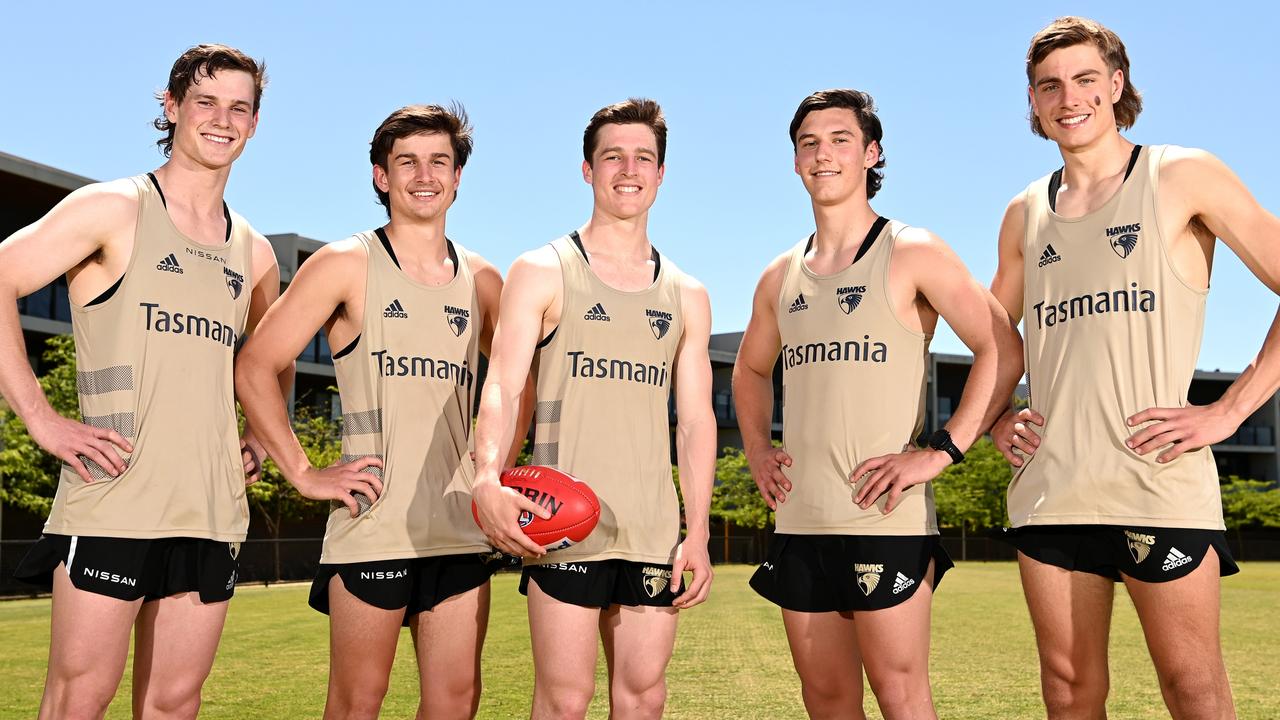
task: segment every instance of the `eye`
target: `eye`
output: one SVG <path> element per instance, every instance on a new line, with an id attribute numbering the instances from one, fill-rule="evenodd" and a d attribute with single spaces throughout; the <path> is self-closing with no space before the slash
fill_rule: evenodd
<path id="1" fill-rule="evenodd" d="M 842 144 L 846 142 L 847 142 L 847 138 L 842 137 L 838 137 L 831 141 L 835 144 Z"/>
<path id="2" fill-rule="evenodd" d="M 808 148 L 814 147 L 816 144 L 816 142 L 812 140 L 806 140 L 801 143 L 801 147 Z"/>
<path id="3" fill-rule="evenodd" d="M 1082 85 L 1092 84 L 1095 81 L 1094 78 L 1084 78 L 1080 81 Z"/>
<path id="4" fill-rule="evenodd" d="M 205 100 L 200 100 L 196 103 L 202 107 L 212 107 L 212 102 Z"/>
<path id="5" fill-rule="evenodd" d="M 442 159 L 438 159 L 433 162 L 434 166 L 442 167 L 446 165 L 446 162 Z"/>

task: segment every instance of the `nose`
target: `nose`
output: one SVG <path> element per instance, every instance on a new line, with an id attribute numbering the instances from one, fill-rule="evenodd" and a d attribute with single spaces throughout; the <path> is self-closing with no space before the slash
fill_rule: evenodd
<path id="1" fill-rule="evenodd" d="M 219 127 L 231 127 L 230 114 L 231 108 L 219 106 L 214 110 L 213 120 L 214 124 Z"/>
<path id="2" fill-rule="evenodd" d="M 824 140 L 820 140 L 816 143 L 815 150 L 815 159 L 820 161 L 830 159 L 832 156 L 832 145 Z"/>

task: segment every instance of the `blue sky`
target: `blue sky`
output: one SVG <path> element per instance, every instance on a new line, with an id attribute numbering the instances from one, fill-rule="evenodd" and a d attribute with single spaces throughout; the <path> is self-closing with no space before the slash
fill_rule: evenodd
<path id="1" fill-rule="evenodd" d="M 368 143 L 374 128 L 391 110 L 408 103 L 464 102 L 476 127 L 476 147 L 449 218 L 449 235 L 504 268 L 521 252 L 578 226 L 589 216 L 591 196 L 580 175 L 582 128 L 599 106 L 638 94 L 663 103 L 670 127 L 666 179 L 650 218 L 654 245 L 709 287 L 717 333 L 743 329 L 755 281 L 766 262 L 813 228 L 808 198 L 794 173 L 786 128 L 798 101 L 815 89 L 848 85 L 871 92 L 880 104 L 888 165 L 885 186 L 873 205 L 883 214 L 931 229 L 952 244 L 984 285 L 995 270 L 995 237 L 1004 206 L 1024 185 L 1061 164 L 1055 148 L 1027 130 L 1023 58 L 1030 35 L 1058 14 L 1091 15 L 1116 30 L 1126 42 L 1146 110 L 1129 137 L 1140 144 L 1171 143 L 1205 148 L 1225 159 L 1269 210 L 1280 211 L 1275 38 L 1280 11 L 1269 5 L 1146 3 L 887 4 L 874 10 L 855 3 L 584 3 L 462 4 L 413 3 L 210 5 L 25 4 L 5 8 L 5 42 L 0 44 L 0 150 L 100 180 L 138 173 L 161 164 L 149 122 L 159 108 L 151 98 L 180 51 L 198 42 L 227 42 L 267 61 L 270 78 L 258 133 L 233 171 L 227 200 L 263 232 L 293 232 L 329 241 L 384 222 L 369 184 Z M 1255 356 L 1278 300 L 1220 245 L 1199 368 L 1240 370 Z M 944 328 L 934 341 L 934 350 L 963 353 L 964 347 Z"/>

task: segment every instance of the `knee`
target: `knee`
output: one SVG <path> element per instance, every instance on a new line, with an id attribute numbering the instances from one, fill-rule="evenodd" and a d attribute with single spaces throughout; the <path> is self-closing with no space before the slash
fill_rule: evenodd
<path id="1" fill-rule="evenodd" d="M 45 693 L 41 715 L 43 717 L 67 718 L 72 720 L 87 719 L 94 719 L 103 717 L 115 693 L 118 680 L 109 686 L 101 680 L 85 676 L 67 678 L 50 677 Z"/>
<path id="2" fill-rule="evenodd" d="M 908 672 L 904 671 L 881 674 L 869 680 L 875 699 L 883 714 L 888 718 L 901 717 L 923 717 L 919 711 L 922 707 L 932 709 L 931 691 L 926 669 L 918 672 Z"/>
<path id="3" fill-rule="evenodd" d="M 443 678 L 432 678 L 430 684 L 424 685 L 419 712 L 419 718 L 470 718 L 475 716 L 478 710 L 482 687 L 479 675 L 468 675 L 462 676 L 451 676 Z"/>
<path id="4" fill-rule="evenodd" d="M 1203 711 L 1230 706 L 1229 686 L 1225 679 L 1225 672 L 1214 672 L 1209 668 L 1191 666 L 1181 668 L 1169 673 L 1160 673 L 1160 682 L 1163 693 L 1171 709 L 1179 710 L 1183 715 L 1199 717 Z"/>
<path id="5" fill-rule="evenodd" d="M 1109 691 L 1109 679 L 1105 663 L 1058 661 L 1042 663 L 1041 672 L 1042 690 L 1049 718 L 1062 716 L 1073 717 L 1095 712 L 1100 714 Z"/>
<path id="6" fill-rule="evenodd" d="M 586 717 L 594 692 L 594 677 L 588 683 L 574 684 L 559 682 L 553 684 L 536 682 L 534 704 L 535 710 L 534 716 L 540 720 L 574 720 Z"/>
<path id="7" fill-rule="evenodd" d="M 860 708 L 862 703 L 862 689 L 860 676 L 855 684 L 846 678 L 823 675 L 806 677 L 801 675 L 802 698 L 810 717 L 848 717 L 852 708 Z"/>
<path id="8" fill-rule="evenodd" d="M 376 719 L 379 715 L 384 698 L 388 690 L 387 679 L 380 682 L 361 683 L 353 687 L 339 688 L 330 692 L 325 717 L 339 717 L 353 719 Z"/>
<path id="9" fill-rule="evenodd" d="M 667 691 L 664 679 L 660 678 L 654 682 L 640 687 L 632 686 L 614 692 L 610 702 L 613 706 L 614 715 L 621 717 L 636 718 L 661 718 L 664 710 Z"/>

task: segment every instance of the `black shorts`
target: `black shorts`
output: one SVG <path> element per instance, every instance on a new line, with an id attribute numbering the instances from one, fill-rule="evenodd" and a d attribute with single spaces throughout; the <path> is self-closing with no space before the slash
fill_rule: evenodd
<path id="1" fill-rule="evenodd" d="M 596 561 L 553 563 L 524 566 L 518 591 L 527 596 L 530 579 L 534 580 L 542 591 L 557 601 L 586 607 L 607 608 L 613 605 L 670 607 L 676 595 L 671 591 L 672 565 L 637 562 L 618 559 Z"/>
<path id="2" fill-rule="evenodd" d="M 751 577 L 750 586 L 761 596 L 787 610 L 802 612 L 839 612 L 879 610 L 895 606 L 910 598 L 924 581 L 930 562 L 934 562 L 933 588 L 937 588 L 944 574 L 954 565 L 936 535 L 910 536 L 827 535 L 775 534 L 766 560 Z"/>
<path id="3" fill-rule="evenodd" d="M 408 626 L 410 617 L 424 611 L 429 611 L 448 598 L 470 591 L 487 583 L 500 565 L 491 561 L 491 554 L 465 553 L 463 554 L 352 563 L 320 565 L 310 591 L 309 606 L 325 614 L 329 614 L 329 583 L 334 576 L 340 576 L 346 590 L 365 603 L 386 610 L 405 610 L 403 625 Z"/>
<path id="4" fill-rule="evenodd" d="M 202 603 L 225 602 L 232 597 L 236 583 L 240 543 L 185 537 L 146 539 L 53 535 L 42 536 L 30 549 L 15 571 L 16 579 L 47 588 L 52 588 L 53 573 L 61 563 L 66 566 L 72 584 L 78 589 L 127 601 L 140 599 L 154 600 L 186 592 L 198 592 Z"/>
<path id="5" fill-rule="evenodd" d="M 1211 548 L 1218 553 L 1221 577 L 1237 574 L 1240 570 L 1231 556 L 1224 532 L 1217 530 L 1111 525 L 1033 525 L 1004 531 L 1001 537 L 1024 555 L 1036 561 L 1073 571 L 1092 573 L 1119 582 L 1124 575 L 1143 582 L 1165 582 L 1183 577 L 1195 570 Z"/>

